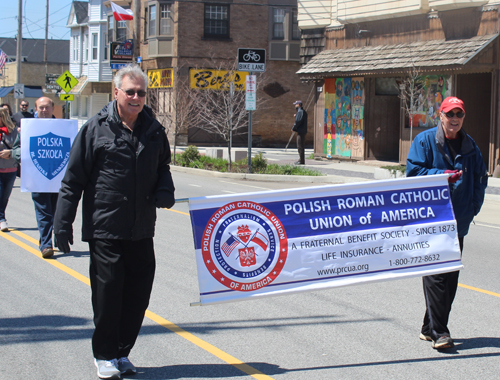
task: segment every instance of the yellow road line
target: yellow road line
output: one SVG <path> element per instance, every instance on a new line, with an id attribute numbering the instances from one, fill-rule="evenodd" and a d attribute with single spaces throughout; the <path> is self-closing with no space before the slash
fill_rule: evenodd
<path id="1" fill-rule="evenodd" d="M 187 340 L 199 347 L 210 353 L 229 364 L 239 369 L 243 372 L 257 379 L 272 379 L 272 378 L 259 371 L 207 342 L 199 338 L 165 319 L 147 310 L 146 315 L 149 319 L 177 334 Z"/>
<path id="2" fill-rule="evenodd" d="M 458 286 L 460 286 L 460 287 L 475 291 L 489 295 L 497 297 L 500 297 L 500 294 L 498 293 L 493 292 L 470 286 L 463 284 L 459 283 Z"/>
<path id="3" fill-rule="evenodd" d="M 188 216 L 191 214 L 184 212 L 172 209 L 164 209 L 171 212 L 173 212 L 177 213 Z"/>
<path id="4" fill-rule="evenodd" d="M 260 380 L 273 380 L 273 378 L 265 374 L 205 341 L 199 338 L 167 320 L 146 309 L 146 316 L 154 322 L 166 328 L 225 362 L 231 365 L 254 378 Z M 44 259 L 45 262 L 50 264 L 89 286 L 91 281 L 86 277 L 61 263 L 56 260 L 48 259 Z M 0 231 L 0 236 L 10 241 L 41 259 L 43 259 L 40 251 L 30 246 L 15 238 L 9 234 Z M 33 243 L 38 244 L 38 241 L 25 234 L 18 231 L 12 231 L 13 233 Z M 183 212 L 175 211 L 181 213 Z"/>

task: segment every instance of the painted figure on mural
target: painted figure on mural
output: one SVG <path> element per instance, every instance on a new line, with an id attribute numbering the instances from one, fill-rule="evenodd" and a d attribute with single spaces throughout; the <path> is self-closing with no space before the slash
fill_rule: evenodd
<path id="1" fill-rule="evenodd" d="M 337 79 L 336 86 L 336 94 L 339 99 L 342 97 L 342 93 L 343 83 L 342 79 Z"/>

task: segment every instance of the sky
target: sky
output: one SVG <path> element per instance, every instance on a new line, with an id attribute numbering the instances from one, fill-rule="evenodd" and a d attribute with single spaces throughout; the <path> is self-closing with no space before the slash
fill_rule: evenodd
<path id="1" fill-rule="evenodd" d="M 22 38 L 30 38 L 45 39 L 45 24 L 46 6 L 47 0 L 21 0 L 23 4 L 23 25 Z M 70 29 L 65 27 L 69 16 L 72 0 L 49 0 L 49 31 L 48 38 L 69 40 L 70 36 Z M 0 37 L 7 37 L 14 38 L 17 33 L 19 0 L 0 0 Z"/>

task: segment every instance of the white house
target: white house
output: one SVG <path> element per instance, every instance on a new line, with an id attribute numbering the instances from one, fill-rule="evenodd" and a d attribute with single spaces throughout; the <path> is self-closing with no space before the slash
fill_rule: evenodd
<path id="1" fill-rule="evenodd" d="M 80 82 L 69 92 L 74 95 L 74 99 L 71 103 L 71 111 L 70 118 L 78 121 L 79 128 L 91 117 L 101 110 L 111 99 L 112 89 L 112 71 L 110 65 L 108 46 L 108 14 L 112 14 L 110 9 L 105 6 L 105 0 L 91 0 L 87 1 L 73 1 L 67 23 L 67 27 L 71 29 L 69 71 Z"/>

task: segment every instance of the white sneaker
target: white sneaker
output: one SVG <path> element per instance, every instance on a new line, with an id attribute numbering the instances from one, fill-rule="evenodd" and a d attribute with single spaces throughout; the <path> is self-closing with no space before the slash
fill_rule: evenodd
<path id="1" fill-rule="evenodd" d="M 118 369 L 120 370 L 121 374 L 125 374 L 129 375 L 138 373 L 137 372 L 136 367 L 132 364 L 128 358 L 129 357 L 122 357 L 118 359 Z"/>
<path id="2" fill-rule="evenodd" d="M 118 367 L 118 363 L 117 359 L 113 359 L 108 361 L 106 360 L 102 360 L 94 359 L 97 370 L 97 374 L 99 378 L 104 379 L 121 379 L 121 373 Z"/>
<path id="3" fill-rule="evenodd" d="M 0 223 L 0 229 L 2 232 L 6 232 L 9 231 L 7 221 L 3 221 L 1 222 Z"/>

